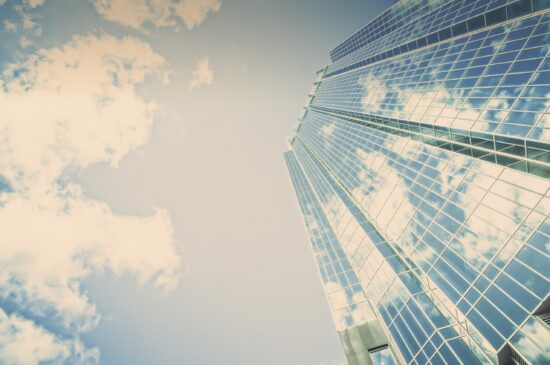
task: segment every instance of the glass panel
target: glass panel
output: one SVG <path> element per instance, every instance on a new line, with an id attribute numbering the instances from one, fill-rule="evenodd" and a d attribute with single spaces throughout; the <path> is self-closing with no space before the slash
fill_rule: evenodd
<path id="1" fill-rule="evenodd" d="M 387 347 L 378 350 L 370 351 L 369 352 L 373 365 L 397 365 L 397 364 L 394 359 L 390 349 Z"/>

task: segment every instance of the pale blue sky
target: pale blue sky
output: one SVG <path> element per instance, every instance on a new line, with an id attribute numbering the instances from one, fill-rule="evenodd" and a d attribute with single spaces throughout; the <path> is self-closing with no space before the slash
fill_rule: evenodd
<path id="1" fill-rule="evenodd" d="M 136 85 L 138 95 L 157 104 L 150 140 L 125 154 L 115 169 L 105 160 L 65 169 L 62 178 L 81 186 L 85 197 L 107 204 L 115 214 L 145 217 L 153 214 L 156 207 L 165 209 L 171 218 L 173 229 L 173 244 L 182 261 L 178 286 L 166 295 L 154 284 L 137 285 L 132 269 L 114 275 L 109 268 L 92 272 L 83 279 L 81 291 L 86 292 L 102 317 L 96 327 L 76 333 L 86 347 L 100 349 L 100 364 L 238 364 L 339 365 L 343 357 L 316 271 L 282 156 L 286 143 L 314 78 L 315 71 L 329 62 L 328 51 L 394 1 L 320 0 L 282 1 L 223 0 L 220 10 L 208 13 L 204 21 L 192 29 L 187 29 L 179 19 L 178 28 L 149 25 L 136 29 L 101 18 L 88 0 L 46 0 L 43 5 L 16 11 L 17 3 L 9 0 L 0 9 L 0 65 L 4 71 L 11 62 L 21 62 L 43 48 L 61 47 L 76 34 L 112 35 L 118 38 L 129 35 L 150 45 L 153 51 L 165 59 L 170 73 L 170 84 L 150 80 Z M 206 57 L 214 78 L 190 91 L 189 85 L 196 64 Z M 12 33 L 5 21 L 21 24 L 22 14 L 32 14 L 42 31 L 24 30 L 20 25 Z M 46 322 L 40 316 L 26 314 L 12 303 L 5 313 L 22 316 L 40 325 Z M 45 323 L 47 329 L 69 338 L 76 334 Z M 21 37 L 27 37 L 31 45 L 22 48 Z M 37 110 L 36 124 L 41 120 Z"/>

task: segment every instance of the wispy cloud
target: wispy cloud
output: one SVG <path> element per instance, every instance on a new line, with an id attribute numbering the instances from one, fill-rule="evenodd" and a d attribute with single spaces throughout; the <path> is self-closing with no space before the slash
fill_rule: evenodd
<path id="1" fill-rule="evenodd" d="M 41 15 L 34 8 L 43 2 L 37 1 L 28 1 L 26 0 L 21 2 L 11 2 L 6 4 L 7 11 L 0 14 L 1 21 L 3 25 L 1 31 L 5 31 L 19 35 L 19 44 L 21 48 L 26 48 L 32 46 L 36 38 L 42 35 Z M 1 6 L 7 3 L 0 0 L 0 6 Z"/>
<path id="2" fill-rule="evenodd" d="M 15 33 L 17 32 L 17 27 L 16 23 L 15 23 L 11 21 L 8 20 L 4 21 L 4 29 L 10 32 Z"/>
<path id="3" fill-rule="evenodd" d="M 26 0 L 26 2 L 30 7 L 35 8 L 39 6 L 43 5 L 45 0 Z"/>
<path id="4" fill-rule="evenodd" d="M 210 68 L 209 61 L 208 57 L 204 57 L 198 61 L 195 69 L 192 73 L 193 77 L 189 84 L 189 90 L 192 91 L 202 85 L 212 85 L 214 78 L 213 72 Z"/>
<path id="5" fill-rule="evenodd" d="M 0 338 L 10 349 L 24 348 L 29 338 L 37 337 L 37 344 L 48 343 L 54 352 L 36 351 L 46 359 L 62 357 L 72 363 L 95 363 L 97 356 L 82 356 L 90 350 L 73 350 L 82 347 L 78 334 L 97 325 L 100 315 L 80 286 L 81 280 L 91 274 L 108 270 L 118 274 L 125 272 L 133 273 L 141 284 L 149 282 L 167 290 L 176 287 L 181 263 L 172 241 L 173 228 L 167 212 L 157 209 L 153 215 L 142 217 L 115 215 L 106 204 L 85 197 L 79 186 L 71 182 L 65 174 L 66 169 L 77 170 L 98 162 L 106 162 L 116 167 L 122 158 L 149 140 L 155 104 L 144 100 L 135 93 L 135 86 L 151 76 L 163 79 L 167 71 L 167 63 L 144 42 L 131 37 L 119 38 L 100 34 L 75 37 L 63 47 L 40 50 L 23 61 L 14 63 L 5 68 L 0 77 L 0 109 L 3 113 L 0 123 L 0 171 L 10 188 L 0 193 L 0 229 L 2 233 L 0 244 L 0 300 L 11 300 L 17 308 L 15 316 L 0 313 L 0 324 L 19 328 L 29 336 L 10 336 Z M 58 326 L 72 335 L 62 341 L 37 323 L 46 318 L 54 326 Z M 39 363 L 31 360 L 13 363 Z"/>
<path id="6" fill-rule="evenodd" d="M 170 26 L 177 27 L 180 21 L 189 29 L 199 26 L 206 18 L 210 13 L 214 13 L 220 10 L 222 3 L 218 0 L 183 0 L 179 1 L 165 0 L 90 0 L 94 5 L 98 13 L 106 19 L 113 22 L 136 29 L 140 29 L 147 24 L 151 24 L 157 27 L 166 27 Z"/>
<path id="7" fill-rule="evenodd" d="M 24 36 L 19 39 L 19 44 L 21 48 L 25 48 L 29 47 L 33 44 L 31 40 L 28 38 Z"/>
<path id="8" fill-rule="evenodd" d="M 27 13 L 23 14 L 22 15 L 22 29 L 26 31 L 29 31 L 37 28 L 38 26 L 38 24 L 33 18 L 30 14 L 25 14 Z"/>

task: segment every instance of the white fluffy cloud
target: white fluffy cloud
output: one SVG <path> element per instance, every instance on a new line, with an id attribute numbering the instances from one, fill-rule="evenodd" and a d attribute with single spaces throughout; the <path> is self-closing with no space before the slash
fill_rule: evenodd
<path id="1" fill-rule="evenodd" d="M 152 113 L 156 105 L 145 101 L 135 94 L 134 86 L 151 74 L 162 76 L 165 65 L 163 58 L 155 53 L 147 44 L 134 38 L 119 39 L 105 35 L 97 36 L 76 37 L 68 44 L 62 47 L 39 51 L 24 62 L 10 65 L 4 70 L 0 93 L 0 109 L 3 115 L 0 122 L 0 137 L 3 141 L 0 159 L 0 170 L 5 177 L 21 186 L 47 186 L 58 177 L 66 166 L 85 166 L 95 162 L 106 161 L 115 166 L 130 150 L 147 142 L 152 122 Z"/>
<path id="2" fill-rule="evenodd" d="M 222 3 L 218 0 L 180 0 L 176 1 L 168 0 L 90 0 L 95 7 L 98 13 L 106 19 L 126 26 L 138 29 L 148 23 L 158 27 L 176 26 L 180 20 L 189 30 L 201 24 L 205 20 L 209 13 L 214 13 L 220 10 Z"/>
<path id="3" fill-rule="evenodd" d="M 27 320 L 15 315 L 9 316 L 0 308 L 0 350 L 2 358 L 2 364 L 17 365 L 33 365 L 41 363 L 62 363 L 65 359 L 70 358 L 77 360 L 80 363 L 90 363 L 97 362 L 99 354 L 97 349 L 86 350 L 80 341 L 64 341 L 60 339 L 36 325 L 31 321 Z"/>
<path id="4" fill-rule="evenodd" d="M 214 78 L 213 71 L 210 69 L 208 57 L 204 57 L 197 62 L 196 68 L 193 72 L 193 78 L 189 84 L 189 90 L 191 91 L 197 88 L 202 85 L 212 85 Z"/>
<path id="5" fill-rule="evenodd" d="M 135 86 L 151 76 L 163 79 L 167 69 L 164 59 L 153 51 L 148 44 L 131 37 L 117 38 L 101 34 L 75 37 L 63 47 L 41 50 L 24 61 L 7 66 L 0 77 L 0 109 L 3 115 L 0 121 L 0 173 L 11 186 L 10 192 L 0 192 L 0 299 L 12 301 L 16 306 L 19 317 L 0 316 L 0 327 L 14 325 L 23 328 L 22 334 L 0 338 L 0 349 L 3 357 L 8 349 L 19 349 L 28 336 L 39 338 L 43 346 L 35 353 L 46 358 L 58 356 L 72 363 L 95 363 L 98 356 L 84 356 L 89 350 L 73 350 L 83 346 L 78 339 L 79 333 L 95 327 L 100 316 L 80 286 L 81 280 L 91 274 L 109 270 L 117 274 L 129 272 L 135 275 L 139 283 L 153 282 L 157 286 L 169 290 L 177 285 L 180 262 L 172 241 L 172 225 L 168 213 L 158 208 L 152 216 L 140 217 L 115 215 L 106 204 L 86 198 L 78 187 L 63 174 L 68 170 L 80 169 L 97 162 L 108 162 L 115 168 L 123 157 L 149 140 L 155 105 L 142 99 L 135 91 Z M 71 334 L 72 340 L 57 341 L 54 334 L 36 325 L 43 319 Z M 24 359 L 7 363 L 16 364 L 37 363 Z"/>

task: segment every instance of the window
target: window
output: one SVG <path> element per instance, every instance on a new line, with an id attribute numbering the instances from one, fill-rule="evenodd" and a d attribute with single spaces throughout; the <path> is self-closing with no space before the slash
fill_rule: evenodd
<path id="1" fill-rule="evenodd" d="M 394 359 L 390 349 L 386 346 L 382 347 L 381 347 L 369 350 L 369 353 L 372 361 L 374 365 L 395 365 L 397 364 Z"/>
<path id="2" fill-rule="evenodd" d="M 550 329 L 550 297 L 543 302 L 535 312 L 533 315 L 546 324 L 547 328 Z"/>

